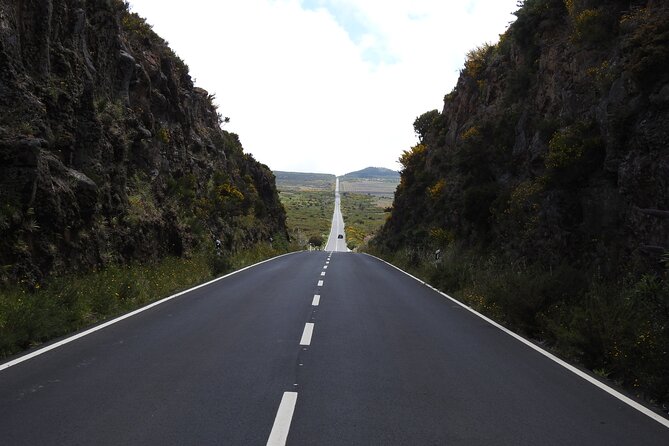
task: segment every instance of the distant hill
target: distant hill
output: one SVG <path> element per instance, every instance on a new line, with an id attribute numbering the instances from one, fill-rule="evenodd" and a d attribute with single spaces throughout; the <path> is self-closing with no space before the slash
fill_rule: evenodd
<path id="1" fill-rule="evenodd" d="M 295 172 L 277 171 L 273 171 L 276 178 L 276 185 L 279 190 L 334 190 L 336 176 L 332 174 Z"/>
<path id="2" fill-rule="evenodd" d="M 399 172 L 390 169 L 379 167 L 368 167 L 361 170 L 345 174 L 343 177 L 349 179 L 353 178 L 368 179 L 395 179 L 399 181 L 400 176 Z"/>

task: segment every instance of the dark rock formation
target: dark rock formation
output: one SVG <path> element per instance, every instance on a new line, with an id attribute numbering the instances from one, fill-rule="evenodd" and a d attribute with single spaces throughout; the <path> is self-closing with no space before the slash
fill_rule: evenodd
<path id="1" fill-rule="evenodd" d="M 515 21 L 495 46 L 486 45 L 470 52 L 455 89 L 445 97 L 443 111 L 429 111 L 414 121 L 421 142 L 400 157 L 403 168 L 390 219 L 374 243 L 382 255 L 395 256 L 427 276 L 429 280 L 524 335 L 543 341 L 564 355 L 623 384 L 632 392 L 669 407 L 669 127 L 669 6 L 666 1 L 640 0 L 524 0 Z M 423 260 L 438 249 L 446 254 L 439 262 Z"/>
<path id="2" fill-rule="evenodd" d="M 498 249 L 515 260 L 544 262 L 549 267 L 566 261 L 599 268 L 614 276 L 630 266 L 620 260 L 638 256 L 643 269 L 661 267 L 657 254 L 640 248 L 651 245 L 669 249 L 669 219 L 659 218 L 669 205 L 669 6 L 658 1 L 527 0 L 517 14 L 518 18 L 495 46 L 484 46 L 471 52 L 455 89 L 445 97 L 443 111 L 430 111 L 417 119 L 415 125 L 422 143 L 403 155 L 404 169 L 392 216 L 380 239 L 390 247 L 439 245 L 443 240 L 429 235 L 445 232 L 466 245 Z M 638 208 L 659 210 L 652 213 Z"/>
<path id="3" fill-rule="evenodd" d="M 285 237 L 285 215 L 278 198 L 271 172 L 244 152 L 236 135 L 220 130 L 220 118 L 207 92 L 194 86 L 186 66 L 140 17 L 119 0 L 9 0 L 0 2 L 0 256 L 0 281 L 42 280 L 45 275 L 170 254 L 182 255 L 215 236 L 226 242 L 227 249 L 237 249 L 271 237 Z"/>

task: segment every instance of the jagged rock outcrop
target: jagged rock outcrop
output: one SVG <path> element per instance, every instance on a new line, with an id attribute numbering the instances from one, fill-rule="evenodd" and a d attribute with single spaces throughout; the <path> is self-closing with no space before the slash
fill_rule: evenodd
<path id="1" fill-rule="evenodd" d="M 244 153 L 236 135 L 220 130 L 221 119 L 206 91 L 194 86 L 186 66 L 147 24 L 120 0 L 11 0 L 0 2 L 0 230 L 0 281 L 38 281 L 51 272 L 83 270 L 129 260 L 188 253 L 197 244 L 217 236 L 230 251 L 270 237 L 285 237 L 285 216 L 269 169 Z"/>
<path id="2" fill-rule="evenodd" d="M 496 45 L 484 46 L 471 52 L 454 91 L 446 95 L 442 112 L 429 112 L 415 120 L 422 143 L 403 155 L 404 171 L 391 218 L 381 238 L 390 246 L 417 245 L 433 246 L 455 238 L 466 244 L 499 248 L 514 259 L 538 261 L 554 265 L 565 261 L 595 265 L 614 275 L 628 266 L 621 260 L 636 257 L 649 269 L 660 265 L 656 254 L 649 256 L 641 247 L 649 244 L 669 249 L 669 221 L 647 212 L 639 212 L 639 208 L 669 210 L 669 10 L 666 3 L 657 1 L 527 0 L 517 14 L 518 18 Z"/>
<path id="3" fill-rule="evenodd" d="M 626 386 L 632 392 L 669 407 L 669 203 L 669 5 L 663 0 L 525 0 L 514 22 L 496 45 L 485 45 L 470 52 L 455 89 L 445 97 L 443 110 L 426 112 L 413 123 L 421 142 L 400 157 L 403 168 L 390 217 L 371 247 L 383 255 L 400 260 L 435 284 L 525 335 L 542 341 L 562 354 Z M 424 260 L 439 248 L 444 258 Z"/>

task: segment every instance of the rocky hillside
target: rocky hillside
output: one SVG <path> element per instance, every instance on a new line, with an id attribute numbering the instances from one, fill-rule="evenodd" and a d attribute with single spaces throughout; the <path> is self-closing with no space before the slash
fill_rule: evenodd
<path id="1" fill-rule="evenodd" d="M 219 237 L 227 250 L 239 249 L 261 240 L 286 236 L 284 211 L 278 199 L 272 172 L 243 151 L 237 136 L 220 129 L 222 120 L 206 91 L 194 86 L 186 65 L 149 26 L 120 0 L 11 0 L 0 2 L 0 273 L 0 282 L 39 281 L 49 274 L 92 269 L 114 263 L 148 259 L 168 255 L 186 255 L 198 245 Z"/>
<path id="2" fill-rule="evenodd" d="M 480 260 L 473 268 L 510 272 L 505 281 L 489 277 L 487 295 L 478 296 L 483 279 L 474 272 L 437 271 L 434 278 L 448 288 L 460 289 L 524 333 L 548 341 L 594 368 L 669 402 L 669 354 L 669 287 L 667 277 L 669 238 L 669 5 L 663 0 L 526 0 L 516 13 L 517 19 L 496 45 L 485 45 L 470 52 L 455 89 L 445 96 L 443 111 L 433 110 L 417 118 L 414 125 L 421 142 L 401 156 L 403 170 L 392 214 L 376 244 L 388 252 L 450 250 Z"/>

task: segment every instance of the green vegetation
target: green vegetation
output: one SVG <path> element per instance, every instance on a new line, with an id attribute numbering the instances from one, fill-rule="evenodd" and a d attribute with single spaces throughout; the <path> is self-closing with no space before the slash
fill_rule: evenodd
<path id="1" fill-rule="evenodd" d="M 314 191 L 302 190 L 304 191 L 280 191 L 280 199 L 286 211 L 287 219 L 286 219 L 288 230 L 292 238 L 301 247 L 305 247 L 311 237 L 316 237 L 327 238 L 330 229 L 334 207 L 334 192 Z"/>
<path id="2" fill-rule="evenodd" d="M 324 244 L 330 229 L 334 203 L 335 176 L 326 174 L 283 172 L 274 172 L 276 176 L 277 186 L 280 191 L 280 199 L 286 210 L 289 233 L 301 248 L 310 244 L 318 248 Z M 391 205 L 393 194 L 399 181 L 398 173 L 389 169 L 377 168 L 367 168 L 346 175 L 340 178 L 340 186 L 342 210 L 346 226 L 347 243 L 350 249 L 363 245 L 384 223 Z"/>
<path id="3" fill-rule="evenodd" d="M 389 169 L 377 168 L 367 168 L 359 171 L 350 173 L 340 178 L 339 184 L 340 188 L 341 208 L 345 224 L 346 237 L 348 248 L 353 250 L 364 246 L 373 235 L 377 233 L 388 217 L 395 191 L 399 183 L 399 174 Z"/>
<path id="4" fill-rule="evenodd" d="M 225 120 L 213 104 L 213 96 L 194 86 L 187 67 L 141 17 L 129 11 L 128 2 L 113 0 L 90 4 L 81 1 L 78 12 L 91 19 L 81 24 L 83 33 L 100 37 L 82 52 L 80 42 L 65 33 L 49 34 L 49 29 L 36 29 L 35 39 L 43 40 L 58 67 L 52 70 L 31 69 L 19 60 L 4 60 L 1 122 L 0 230 L 0 355 L 6 355 L 131 310 L 175 291 L 255 261 L 296 248 L 290 244 L 283 210 L 271 171 L 244 151 L 237 135 L 220 129 Z M 37 3 L 22 8 L 15 24 L 18 29 L 40 15 Z M 23 57 L 43 66 L 42 46 L 27 45 Z M 64 7 L 53 10 L 53 22 L 68 24 L 72 17 Z M 124 51 L 119 55 L 119 41 Z"/>
<path id="5" fill-rule="evenodd" d="M 293 241 L 301 248 L 305 248 L 310 244 L 314 246 L 319 246 L 316 241 L 321 240 L 321 246 L 328 235 L 330 229 L 334 205 L 335 176 L 328 174 L 289 172 L 275 171 L 277 188 L 280 192 L 280 199 L 286 211 L 286 221 L 289 233 Z"/>
<path id="6" fill-rule="evenodd" d="M 0 357 L 5 357 L 55 338 L 128 312 L 179 291 L 226 273 L 288 251 L 288 246 L 279 242 L 273 246 L 268 243 L 260 243 L 250 248 L 232 254 L 216 253 L 213 244 L 187 258 L 168 257 L 149 263 L 134 263 L 127 265 L 115 265 L 84 275 L 69 275 L 53 279 L 46 285 L 37 284 L 30 286 L 23 284 L 0 289 Z"/>
<path id="7" fill-rule="evenodd" d="M 386 219 L 389 214 L 389 208 L 392 203 L 392 196 L 365 194 L 345 192 L 340 194 L 341 202 L 341 209 L 345 224 L 346 237 L 348 248 L 353 250 L 364 245 L 381 227 L 385 223 Z"/>
<path id="8" fill-rule="evenodd" d="M 315 235 L 317 236 L 313 236 L 309 237 L 308 243 L 312 246 L 320 249 L 323 245 L 325 241 L 323 237 L 321 236 Z"/>
<path id="9" fill-rule="evenodd" d="M 616 281 L 612 281 L 564 263 L 552 269 L 545 269 L 537 264 L 509 263 L 494 254 L 479 254 L 452 242 L 441 253 L 441 258 L 437 261 L 434 251 L 423 248 L 405 248 L 395 251 L 373 247 L 369 251 L 402 268 L 504 325 L 532 339 L 540 340 L 557 354 L 582 364 L 631 389 L 639 396 L 648 398 L 652 403 L 666 401 L 669 394 L 669 366 L 666 349 L 669 344 L 669 327 L 666 323 L 669 312 L 669 268 L 661 275 L 647 274 L 637 278 L 631 274 Z"/>
<path id="10" fill-rule="evenodd" d="M 334 194 L 335 182 L 335 176 L 330 174 L 292 172 L 274 171 L 277 187 L 281 191 L 330 191 Z"/>
<path id="11" fill-rule="evenodd" d="M 485 45 L 469 53 L 456 88 L 445 96 L 443 113 L 431 109 L 413 122 L 420 143 L 401 154 L 402 175 L 388 221 L 367 249 L 408 270 L 508 326 L 653 401 L 669 406 L 669 273 L 666 262 L 669 195 L 667 191 L 667 85 L 669 81 L 669 8 L 666 3 L 637 0 L 630 2 L 595 0 L 524 0 L 514 22 L 496 45 Z M 439 262 L 433 256 L 438 249 L 443 253 Z"/>
<path id="12" fill-rule="evenodd" d="M 395 178 L 378 178 L 374 179 L 360 178 L 352 178 L 342 177 L 340 180 L 340 192 L 367 194 L 384 197 L 392 197 L 399 182 L 399 177 Z"/>

